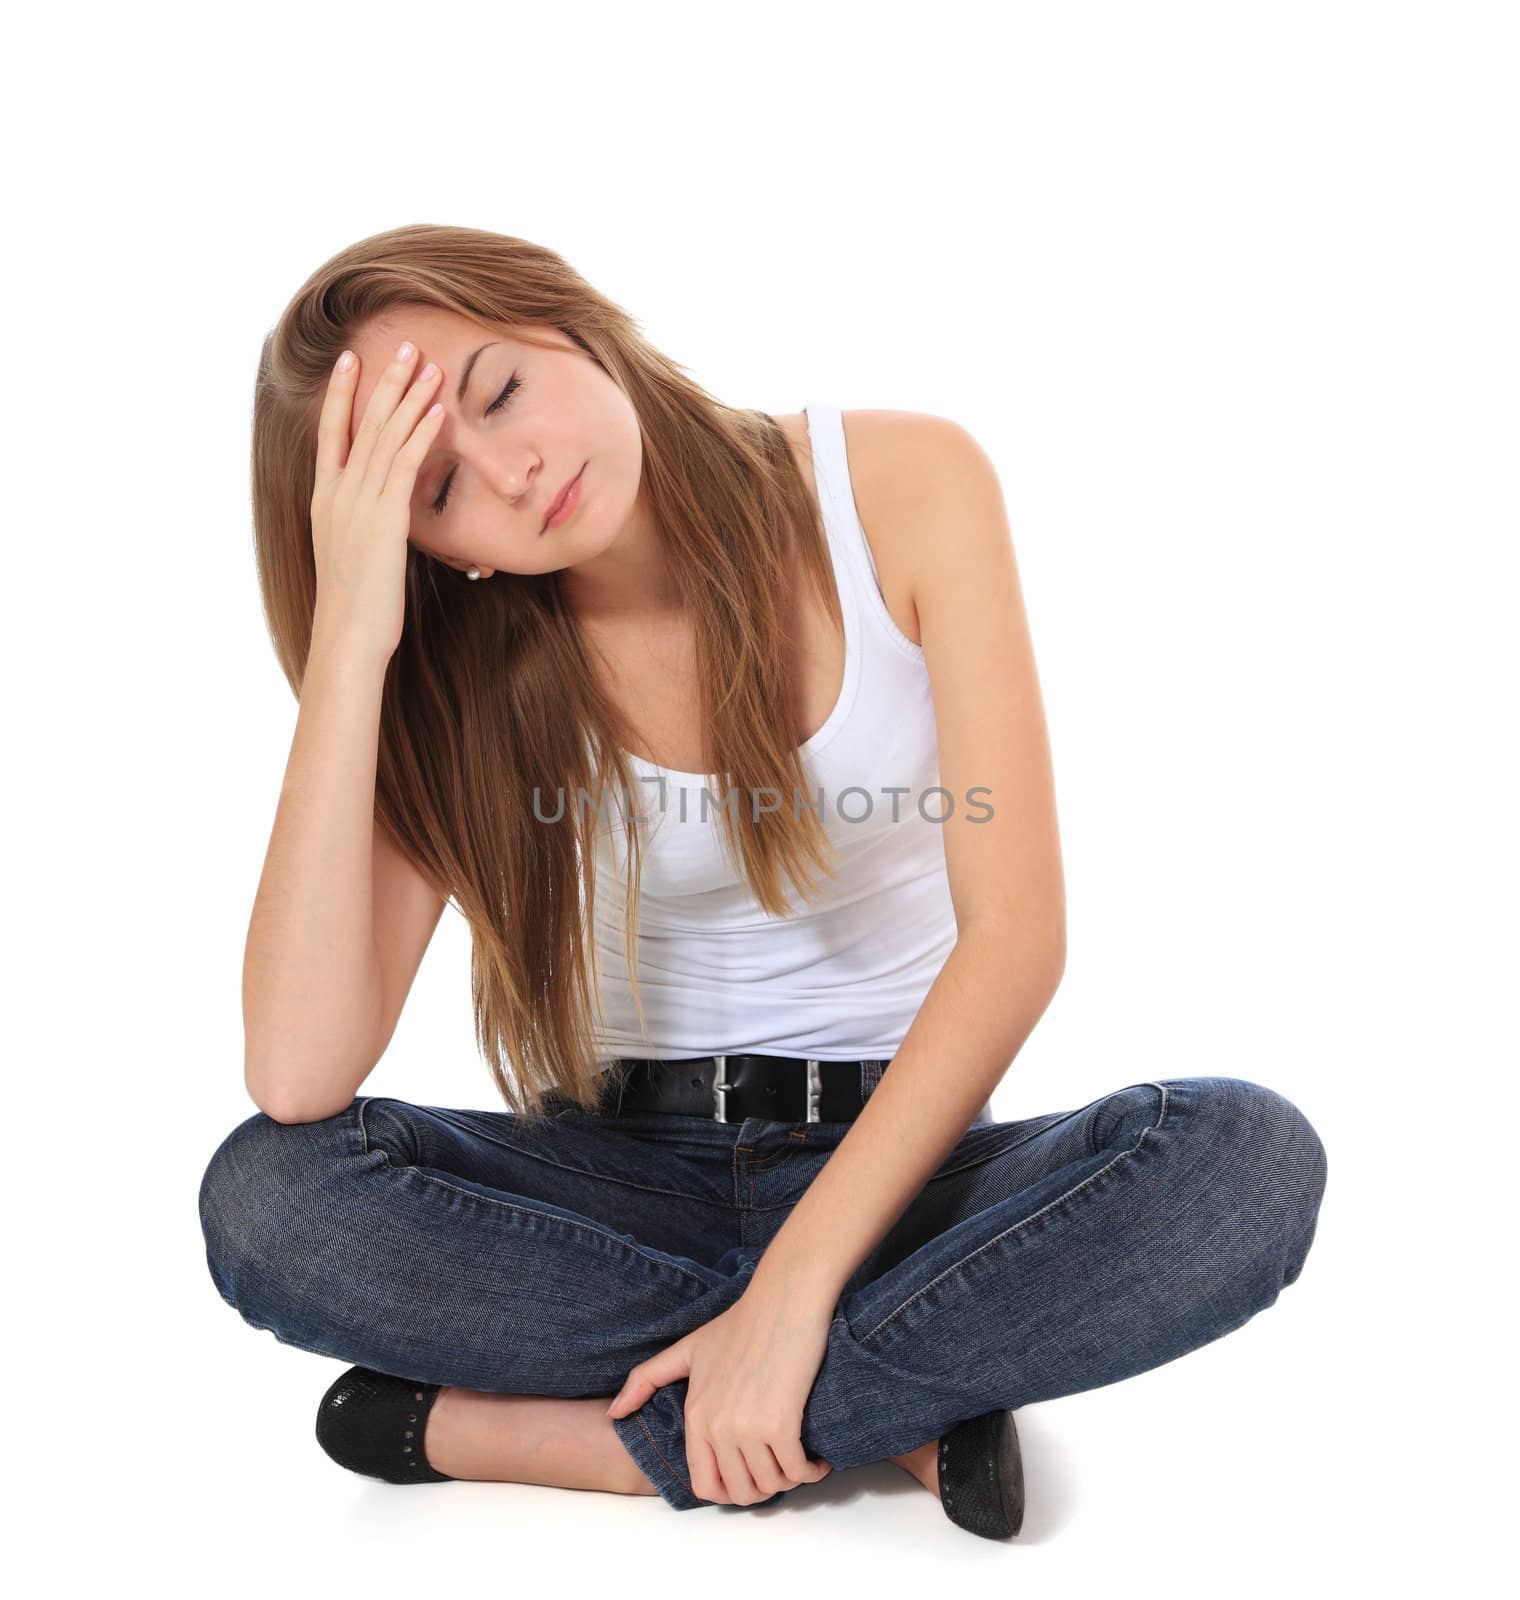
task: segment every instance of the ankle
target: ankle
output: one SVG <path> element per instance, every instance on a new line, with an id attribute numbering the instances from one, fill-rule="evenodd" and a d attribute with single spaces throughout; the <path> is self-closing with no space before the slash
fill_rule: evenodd
<path id="1" fill-rule="evenodd" d="M 536 1396 L 517 1396 L 443 1387 L 434 1401 L 424 1441 L 425 1456 L 436 1470 L 458 1479 L 515 1482 L 633 1494 L 657 1493 L 622 1444 L 605 1413 L 605 1401 Z"/>

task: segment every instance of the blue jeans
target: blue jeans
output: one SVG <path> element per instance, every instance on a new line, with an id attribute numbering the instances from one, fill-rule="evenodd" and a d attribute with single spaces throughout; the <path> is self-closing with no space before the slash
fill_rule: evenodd
<path id="1" fill-rule="evenodd" d="M 213 1154 L 198 1191 L 209 1272 L 222 1296 L 249 1323 L 288 1345 L 415 1380 L 498 1393 L 611 1398 L 631 1368 L 729 1308 L 745 1290 L 757 1261 L 852 1123 L 706 1120 L 660 1112 L 614 1118 L 562 1108 L 536 1127 L 508 1111 L 452 1109 L 365 1095 L 321 1122 L 285 1125 L 259 1112 L 235 1127 Z M 800 1438 L 809 1455 L 843 1470 L 917 1448 L 965 1418 L 1100 1387 L 1164 1364 L 1241 1326 L 1298 1277 L 1313 1238 L 1327 1171 L 1323 1144 L 1304 1114 L 1277 1092 L 1241 1078 L 1198 1076 L 1130 1084 L 1074 1110 L 972 1126 L 848 1282 L 835 1305 L 824 1358 L 805 1407 Z M 612 1426 L 635 1462 L 672 1508 L 696 1508 L 683 1448 L 686 1380 L 675 1381 Z"/>

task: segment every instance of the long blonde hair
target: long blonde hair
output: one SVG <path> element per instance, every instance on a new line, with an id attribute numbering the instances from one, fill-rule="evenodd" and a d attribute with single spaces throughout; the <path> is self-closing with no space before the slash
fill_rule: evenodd
<path id="1" fill-rule="evenodd" d="M 643 489 L 694 631 L 706 768 L 715 796 L 810 792 L 792 730 L 792 652 L 784 647 L 785 555 L 791 533 L 834 628 L 843 632 L 822 526 L 782 427 L 767 413 L 723 405 L 644 339 L 635 321 L 544 246 L 462 226 L 413 225 L 379 233 L 338 252 L 303 283 L 263 343 L 253 406 L 251 466 L 255 551 L 265 618 L 281 668 L 299 700 L 317 600 L 311 517 L 318 415 L 335 360 L 369 318 L 398 305 L 442 307 L 525 343 L 524 323 L 554 326 L 597 362 L 630 399 L 643 437 Z M 466 917 L 472 932 L 472 991 L 477 1041 L 505 1104 L 522 1116 L 539 1116 L 550 1092 L 589 1109 L 596 1103 L 598 1061 L 592 1011 L 598 1002 L 595 947 L 596 831 L 609 794 L 642 794 L 624 751 L 638 739 L 597 686 L 582 636 L 562 597 L 558 574 L 497 574 L 482 584 L 408 545 L 404 632 L 387 668 L 380 716 L 375 818 L 429 882 Z M 832 846 L 813 810 L 787 803 L 759 815 L 745 802 L 722 807 L 724 835 L 733 863 L 769 915 L 789 915 L 783 874 L 805 895 L 814 892 L 813 870 L 831 871 Z M 625 953 L 641 1027 L 636 952 L 641 859 L 636 815 L 626 832 L 630 876 L 624 926 Z M 556 796 L 565 799 L 559 824 L 538 820 Z"/>

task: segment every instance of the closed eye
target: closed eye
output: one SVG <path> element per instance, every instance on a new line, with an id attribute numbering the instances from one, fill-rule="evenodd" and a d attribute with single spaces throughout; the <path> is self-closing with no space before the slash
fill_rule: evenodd
<path id="1" fill-rule="evenodd" d="M 507 404 L 512 395 L 523 386 L 518 374 L 514 372 L 496 398 L 486 409 L 484 415 L 489 417 Z M 446 507 L 455 473 L 452 469 L 441 486 L 440 492 L 430 508 L 435 515 L 441 515 Z"/>

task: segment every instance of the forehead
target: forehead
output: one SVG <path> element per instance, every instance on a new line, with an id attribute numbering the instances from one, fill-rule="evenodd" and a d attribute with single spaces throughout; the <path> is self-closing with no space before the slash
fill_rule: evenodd
<path id="1" fill-rule="evenodd" d="M 367 406 L 403 340 L 408 340 L 417 348 L 408 373 L 411 382 L 430 360 L 440 367 L 443 381 L 437 388 L 437 397 L 449 408 L 454 407 L 453 387 L 470 355 L 483 344 L 509 344 L 504 335 L 453 312 L 434 307 L 396 306 L 376 315 L 355 332 L 349 343 L 359 362 L 350 420 L 349 437 L 351 445 Z M 487 361 L 493 352 L 489 350 L 480 360 Z"/>

